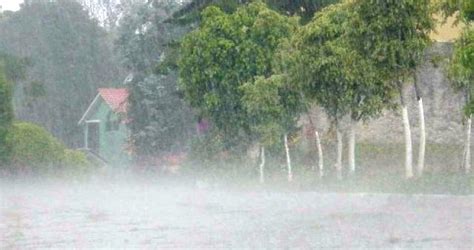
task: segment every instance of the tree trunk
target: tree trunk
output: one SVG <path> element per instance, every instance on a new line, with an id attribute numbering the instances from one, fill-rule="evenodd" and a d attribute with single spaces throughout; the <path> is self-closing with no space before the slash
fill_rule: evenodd
<path id="1" fill-rule="evenodd" d="M 264 174 L 265 158 L 265 147 L 262 146 L 261 149 L 261 162 L 259 168 L 259 172 L 260 176 L 259 176 L 260 178 L 259 179 L 261 184 L 263 184 L 265 182 L 264 178 Z"/>
<path id="2" fill-rule="evenodd" d="M 412 145 L 411 131 L 410 126 L 407 106 L 404 99 L 402 83 L 399 80 L 398 85 L 399 83 L 399 89 L 402 108 L 402 114 L 404 130 L 405 146 L 405 176 L 408 180 L 409 179 L 413 177 L 413 168 L 412 164 L 413 160 Z"/>
<path id="3" fill-rule="evenodd" d="M 421 177 L 423 173 L 424 169 L 425 156 L 426 142 L 425 119 L 424 118 L 424 110 L 422 98 L 421 97 L 418 101 L 419 114 L 420 130 L 420 134 L 419 151 L 418 158 L 417 173 L 419 177 Z"/>
<path id="4" fill-rule="evenodd" d="M 463 166 L 466 173 L 470 173 L 471 165 L 471 158 L 470 160 L 471 154 L 470 144 L 471 139 L 472 119 L 472 115 L 470 115 L 467 120 L 466 129 L 465 147 L 464 152 Z"/>
<path id="5" fill-rule="evenodd" d="M 355 121 L 351 119 L 351 121 L 349 133 L 349 137 L 348 154 L 349 168 L 349 172 L 350 174 L 354 174 L 356 169 L 355 162 L 355 129 L 356 121 Z"/>
<path id="6" fill-rule="evenodd" d="M 320 139 L 318 131 L 315 131 L 316 145 L 318 153 L 318 160 L 319 172 L 319 176 L 322 177 L 324 176 L 324 172 L 323 157 L 323 153 Z"/>
<path id="7" fill-rule="evenodd" d="M 418 102 L 419 118 L 420 133 L 419 146 L 419 150 L 417 168 L 417 174 L 420 178 L 422 176 L 424 169 L 425 156 L 426 142 L 426 133 L 425 126 L 424 109 L 423 102 L 421 94 L 421 90 L 420 90 L 418 85 L 416 75 L 415 76 L 415 81 L 414 83 L 415 87 L 415 91 Z"/>
<path id="8" fill-rule="evenodd" d="M 407 179 L 409 179 L 413 177 L 413 173 L 412 160 L 413 156 L 412 155 L 412 144 L 411 133 L 408 115 L 408 111 L 406 106 L 403 106 L 402 109 L 403 123 L 404 127 L 405 147 L 405 175 Z"/>
<path id="9" fill-rule="evenodd" d="M 343 148 L 342 135 L 341 131 L 339 129 L 339 125 L 336 125 L 337 135 L 337 158 L 335 168 L 336 166 L 337 175 L 337 179 L 341 180 L 342 178 L 342 152 Z"/>
<path id="10" fill-rule="evenodd" d="M 287 135 L 286 133 L 284 136 L 284 143 L 286 155 L 287 162 L 288 176 L 288 181 L 291 182 L 292 182 L 293 178 L 291 162 L 290 154 L 289 149 Z"/>

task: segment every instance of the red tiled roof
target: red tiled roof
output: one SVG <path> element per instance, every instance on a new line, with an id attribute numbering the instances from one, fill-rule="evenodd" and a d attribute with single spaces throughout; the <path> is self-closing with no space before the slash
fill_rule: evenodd
<path id="1" fill-rule="evenodd" d="M 129 94 L 128 93 L 127 89 L 123 88 L 99 88 L 98 91 L 100 95 L 104 100 L 111 108 L 114 112 L 122 113 L 126 113 L 127 111 L 127 99 Z"/>

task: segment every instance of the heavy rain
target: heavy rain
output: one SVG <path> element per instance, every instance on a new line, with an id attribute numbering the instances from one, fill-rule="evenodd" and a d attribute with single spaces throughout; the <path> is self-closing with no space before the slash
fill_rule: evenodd
<path id="1" fill-rule="evenodd" d="M 474 249 L 474 182 L 471 147 L 474 82 L 474 2 L 469 0 L 171 0 L 0 0 L 0 249 L 433 249 Z"/>

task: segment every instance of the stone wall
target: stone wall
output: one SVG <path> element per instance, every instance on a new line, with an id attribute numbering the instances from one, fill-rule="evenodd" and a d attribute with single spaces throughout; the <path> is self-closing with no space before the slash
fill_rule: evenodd
<path id="1" fill-rule="evenodd" d="M 461 144 L 463 140 L 462 109 L 464 101 L 462 95 L 454 92 L 446 76 L 446 59 L 451 56 L 453 47 L 451 43 L 436 43 L 425 53 L 425 62 L 418 70 L 418 79 L 423 96 L 425 112 L 425 118 L 427 138 L 427 143 L 457 144 Z M 404 143 L 403 128 L 400 109 L 395 111 L 386 111 L 383 116 L 368 123 L 364 124 L 359 124 L 357 130 L 357 141 L 371 143 Z M 412 128 L 413 142 L 417 143 L 419 134 L 418 113 L 417 101 L 416 101 L 413 83 L 406 82 L 404 90 L 406 94 L 409 107 L 410 124 Z M 334 136 L 329 120 L 320 107 L 314 107 L 310 113 L 312 119 L 315 127 L 322 132 L 326 139 Z M 301 121 L 304 126 L 306 133 L 310 125 L 308 117 L 303 117 Z"/>

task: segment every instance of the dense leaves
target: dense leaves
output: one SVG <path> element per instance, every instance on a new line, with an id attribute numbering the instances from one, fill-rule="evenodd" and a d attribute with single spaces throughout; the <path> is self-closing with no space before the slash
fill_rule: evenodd
<path id="1" fill-rule="evenodd" d="M 299 83 L 306 97 L 312 100 L 316 100 L 318 104 L 322 106 L 330 117 L 337 120 L 349 114 L 356 120 L 371 118 L 378 115 L 391 101 L 392 90 L 383 80 L 378 73 L 372 60 L 363 56 L 357 49 L 357 45 L 353 39 L 355 31 L 351 28 L 355 18 L 353 11 L 351 13 L 352 4 L 337 4 L 326 8 L 317 14 L 312 21 L 303 27 L 293 38 L 294 48 L 288 47 L 296 52 L 288 54 L 289 74 L 293 82 Z"/>
<path id="2" fill-rule="evenodd" d="M 13 125 L 6 139 L 8 144 L 11 149 L 11 157 L 10 166 L 6 168 L 12 172 L 31 171 L 37 173 L 46 173 L 68 168 L 77 170 L 87 168 L 89 165 L 85 155 L 79 152 L 68 149 L 54 137 L 42 128 L 34 124 L 23 122 L 16 122 Z"/>
<path id="3" fill-rule="evenodd" d="M 472 99 L 474 92 L 474 28 L 467 28 L 464 32 L 461 38 L 456 42 L 454 54 L 453 58 L 450 65 L 450 75 L 453 83 L 456 90 L 462 91 L 465 95 L 466 100 L 466 104 L 465 111 L 467 116 L 468 116 L 474 113 L 474 102 Z"/>
<path id="4" fill-rule="evenodd" d="M 354 9 L 357 18 L 352 23 L 355 33 L 350 36 L 355 39 L 358 51 L 361 51 L 363 56 L 375 61 L 378 71 L 388 79 L 401 79 L 412 74 L 416 67 L 422 59 L 424 50 L 430 43 L 429 34 L 434 27 L 433 10 L 430 0 L 421 0 L 417 1 L 409 0 L 401 0 L 397 1 L 389 0 L 360 0 L 355 2 Z"/>
<path id="5" fill-rule="evenodd" d="M 141 159 L 164 154 L 170 152 L 183 150 L 189 142 L 190 134 L 193 124 L 193 115 L 183 99 L 177 88 L 177 72 L 176 68 L 177 52 L 177 45 L 183 35 L 188 31 L 190 27 L 164 22 L 172 13 L 181 6 L 174 1 L 157 1 L 153 3 L 142 3 L 134 5 L 125 15 L 120 23 L 118 40 L 116 42 L 116 47 L 122 59 L 122 63 L 130 73 L 129 82 L 127 86 L 130 92 L 128 116 L 135 156 Z"/>
<path id="6" fill-rule="evenodd" d="M 199 111 L 202 116 L 209 117 L 212 124 L 223 133 L 225 146 L 230 147 L 242 142 L 242 137 L 246 137 L 251 134 L 250 118 L 242 103 L 243 93 L 241 86 L 246 83 L 253 83 L 256 76 L 269 77 L 273 74 L 272 66 L 274 54 L 281 40 L 290 36 L 297 26 L 297 19 L 285 17 L 269 9 L 262 2 L 255 2 L 238 9 L 234 14 L 228 14 L 216 7 L 209 7 L 202 14 L 203 19 L 200 27 L 186 36 L 182 44 L 181 59 L 179 64 L 180 70 L 181 87 L 191 105 Z"/>
<path id="7" fill-rule="evenodd" d="M 303 22 L 310 20 L 314 13 L 327 6 L 341 1 L 339 0 L 268 0 L 264 1 L 269 7 L 285 15 L 297 15 L 301 17 Z M 210 6 L 216 6 L 228 13 L 234 12 L 241 5 L 247 4 L 252 1 L 244 0 L 195 0 L 191 1 L 173 15 L 175 20 L 182 22 L 194 21 L 199 18 L 199 13 L 207 7 Z"/>
<path id="8" fill-rule="evenodd" d="M 7 144 L 6 139 L 11 127 L 14 116 L 13 117 L 12 94 L 12 87 L 7 79 L 5 75 L 4 66 L 4 62 L 0 59 L 0 166 L 5 165 L 9 163 L 11 152 L 11 147 Z"/>
<path id="9" fill-rule="evenodd" d="M 273 75 L 267 78 L 260 76 L 255 79 L 255 82 L 251 82 L 244 84 L 241 88 L 244 93 L 242 101 L 245 108 L 250 118 L 250 127 L 253 135 L 258 138 L 261 144 L 270 146 L 280 142 L 284 134 L 294 131 L 296 127 L 297 120 L 304 106 L 301 98 L 298 92 L 290 85 L 287 77 L 283 75 Z"/>

